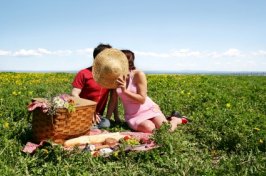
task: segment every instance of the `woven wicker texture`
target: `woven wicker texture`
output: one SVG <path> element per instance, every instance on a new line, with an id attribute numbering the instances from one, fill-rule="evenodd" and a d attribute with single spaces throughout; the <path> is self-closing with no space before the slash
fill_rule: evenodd
<path id="1" fill-rule="evenodd" d="M 82 135 L 88 132 L 91 126 L 92 126 L 92 122 L 96 107 L 96 103 L 92 101 L 78 98 L 74 98 L 76 110 L 70 113 L 65 109 L 57 109 L 56 114 L 52 116 L 42 112 L 40 109 L 36 109 L 33 111 L 32 126 L 33 138 L 34 142 L 41 142 L 39 141 L 50 139 L 54 141 L 57 140 L 64 140 Z"/>

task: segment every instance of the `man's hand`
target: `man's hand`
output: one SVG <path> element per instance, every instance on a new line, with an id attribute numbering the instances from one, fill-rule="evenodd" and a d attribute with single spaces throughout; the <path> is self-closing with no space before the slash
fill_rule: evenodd
<path id="1" fill-rule="evenodd" d="M 81 89 L 75 88 L 73 88 L 71 94 L 72 96 L 80 98 L 79 97 L 80 92 L 81 94 Z"/>
<path id="2" fill-rule="evenodd" d="M 96 113 L 93 119 L 93 123 L 99 124 L 101 120 L 100 115 L 98 112 L 97 115 Z"/>

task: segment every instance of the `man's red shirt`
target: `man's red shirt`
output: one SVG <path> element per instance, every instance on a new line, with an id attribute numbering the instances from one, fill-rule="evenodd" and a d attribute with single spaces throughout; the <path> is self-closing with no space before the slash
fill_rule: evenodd
<path id="1" fill-rule="evenodd" d="M 96 111 L 96 113 L 101 113 L 99 114 L 103 115 L 105 108 L 105 107 L 107 103 L 109 90 L 100 86 L 96 82 L 93 78 L 92 73 L 92 67 L 89 67 L 78 72 L 73 82 L 72 81 L 72 86 L 75 88 L 81 89 L 81 92 L 79 96 L 82 98 L 91 100 L 97 102 Z"/>

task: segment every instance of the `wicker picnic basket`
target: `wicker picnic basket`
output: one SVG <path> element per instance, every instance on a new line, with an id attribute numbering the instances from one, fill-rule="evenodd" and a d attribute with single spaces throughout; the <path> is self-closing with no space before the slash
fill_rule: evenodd
<path id="1" fill-rule="evenodd" d="M 87 133 L 92 125 L 93 117 L 95 112 L 96 106 L 96 102 L 80 98 L 73 98 L 75 105 L 75 112 L 68 112 L 68 110 L 64 108 L 58 108 L 55 115 L 49 115 L 45 113 L 39 108 L 35 109 L 33 112 L 32 123 L 33 141 L 39 143 L 40 141 L 50 139 L 55 142 L 60 143 L 67 139 L 80 136 Z M 32 101 L 39 101 L 46 100 L 41 98 L 36 98 Z"/>

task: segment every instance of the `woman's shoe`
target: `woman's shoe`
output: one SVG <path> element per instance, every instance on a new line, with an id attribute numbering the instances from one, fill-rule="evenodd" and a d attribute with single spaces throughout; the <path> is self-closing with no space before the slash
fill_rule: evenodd
<path id="1" fill-rule="evenodd" d="M 182 120 L 182 124 L 186 124 L 191 120 L 187 120 L 189 119 L 185 116 L 181 115 L 182 114 L 177 111 L 172 111 L 171 116 L 169 118 L 173 117 L 173 116 L 181 119 Z"/>
<path id="2" fill-rule="evenodd" d="M 178 117 L 178 118 L 182 118 L 181 112 L 180 114 L 178 111 L 172 111 L 171 116 Z"/>
<path id="3" fill-rule="evenodd" d="M 178 118 L 182 118 L 181 114 L 180 113 L 176 111 L 172 111 L 171 115 L 166 117 L 168 119 L 166 120 L 171 120 L 171 116 L 172 118 L 173 116 Z"/>

